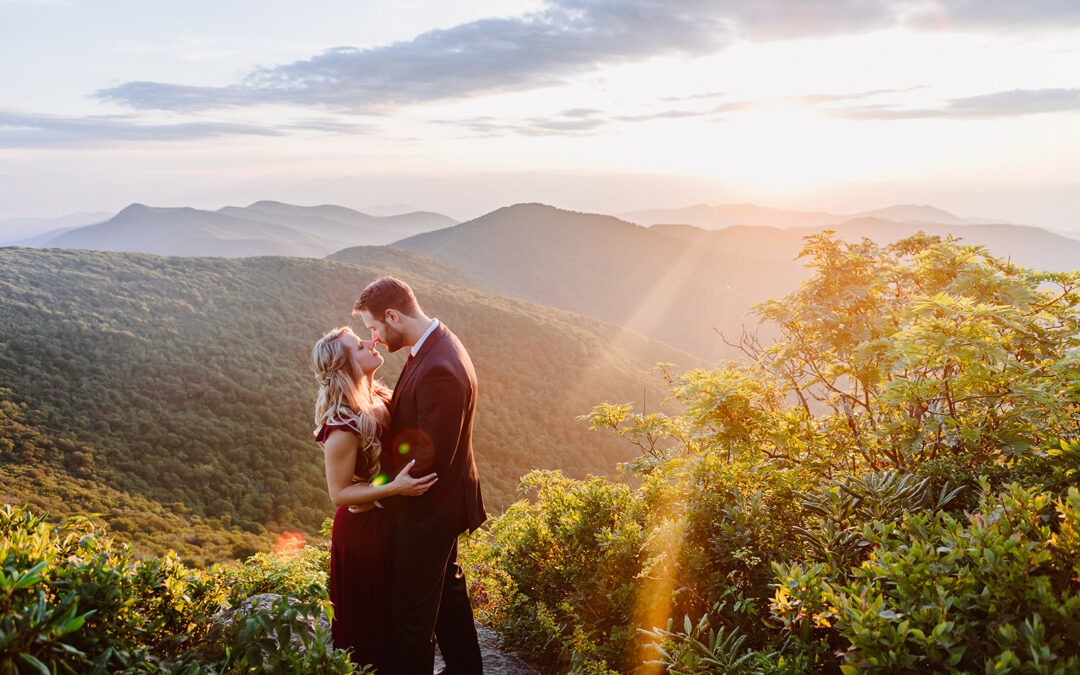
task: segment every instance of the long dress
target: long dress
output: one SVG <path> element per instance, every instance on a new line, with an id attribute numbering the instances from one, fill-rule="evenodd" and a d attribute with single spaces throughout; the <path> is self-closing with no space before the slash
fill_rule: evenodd
<path id="1" fill-rule="evenodd" d="M 378 507 L 358 513 L 351 512 L 347 506 L 341 506 L 335 513 L 331 538 L 329 594 L 334 610 L 331 630 L 334 647 L 352 650 L 352 661 L 358 665 L 371 664 L 383 675 L 391 671 L 389 616 L 390 580 L 394 519 L 388 511 Z M 333 429 L 352 431 L 348 426 L 325 425 L 315 439 L 322 443 Z M 357 458 L 357 473 L 365 482 L 371 478 L 363 467 L 363 459 Z M 380 437 L 387 435 L 380 424 Z"/>

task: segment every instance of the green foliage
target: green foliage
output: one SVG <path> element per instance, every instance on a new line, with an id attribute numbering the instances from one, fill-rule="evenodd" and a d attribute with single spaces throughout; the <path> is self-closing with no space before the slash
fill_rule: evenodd
<path id="1" fill-rule="evenodd" d="M 908 515 L 898 522 L 875 521 L 864 528 L 864 535 L 874 548 L 867 562 L 851 570 L 851 581 L 836 583 L 825 578 L 824 567 L 778 566 L 774 613 L 805 640 L 810 627 L 829 630 L 848 647 L 842 652 L 843 663 L 859 671 L 1008 672 L 1068 673 L 1080 668 L 1080 559 L 1075 532 L 1080 518 L 1080 492 L 1073 488 L 1065 499 L 1054 502 L 1051 495 L 1013 486 L 1004 492 L 984 494 L 979 509 L 962 521 L 945 512 L 922 512 Z"/>
<path id="2" fill-rule="evenodd" d="M 746 639 L 737 629 L 729 631 L 723 626 L 717 629 L 710 626 L 708 615 L 704 616 L 695 624 L 686 616 L 681 630 L 673 630 L 673 622 L 670 618 L 666 628 L 658 628 L 645 632 L 656 641 L 655 647 L 660 659 L 650 662 L 664 666 L 671 675 L 692 675 L 709 672 L 729 673 L 736 675 L 756 672 L 758 654 L 746 648 Z M 715 613 L 723 610 L 717 607 Z"/>
<path id="3" fill-rule="evenodd" d="M 767 348 L 745 339 L 742 346 L 755 363 L 782 383 L 808 413 L 816 414 L 841 455 L 874 468 L 912 469 L 924 461 L 946 456 L 961 456 L 981 466 L 1005 457 L 1016 457 L 1077 432 L 1078 399 L 1075 384 L 1079 363 L 1076 348 L 1080 343 L 1080 273 L 1040 273 L 1015 266 L 989 256 L 979 248 L 917 236 L 880 249 L 870 241 L 846 245 L 827 233 L 810 237 L 804 252 L 816 274 L 792 294 L 760 305 L 760 316 L 780 327 L 781 340 Z"/>
<path id="4" fill-rule="evenodd" d="M 583 418 L 595 429 L 606 429 L 637 447 L 641 458 L 628 464 L 634 488 L 594 479 L 582 484 L 544 476 L 529 479 L 553 492 L 509 508 L 480 539 L 471 562 L 475 586 L 484 590 L 485 612 L 516 641 L 551 664 L 568 667 L 586 635 L 638 635 L 611 642 L 616 648 L 580 652 L 620 671 L 684 673 L 989 672 L 1065 673 L 1080 670 L 1080 317 L 1080 273 L 1045 274 L 1016 267 L 956 242 L 918 236 L 881 249 L 869 241 L 846 245 L 827 234 L 808 238 L 805 252 L 814 275 L 794 293 L 761 306 L 759 314 L 779 327 L 779 341 L 766 347 L 747 334 L 738 343 L 749 358 L 668 378 L 679 413 L 635 413 L 631 405 L 603 403 Z M 614 548 L 591 545 L 602 571 L 587 565 L 580 530 L 550 524 L 581 521 L 586 506 L 600 525 L 612 509 L 633 517 L 633 526 Z M 633 604 L 605 616 L 578 611 L 599 581 L 616 590 L 631 580 Z"/>
<path id="5" fill-rule="evenodd" d="M 310 624 L 328 611 L 325 595 L 325 571 L 320 577 L 314 569 L 325 562 L 325 550 L 290 560 L 259 556 L 242 567 L 186 568 L 173 553 L 160 558 L 134 559 L 132 547 L 115 545 L 100 522 L 76 516 L 54 525 L 24 509 L 3 505 L 0 512 L 0 672 L 137 673 L 200 673 L 293 672 L 356 673 L 345 652 L 331 649 L 327 631 Z M 254 578 L 259 580 L 261 590 L 282 595 L 269 608 L 256 608 L 229 621 L 227 610 L 246 596 Z M 312 585 L 294 592 L 304 579 L 316 579 Z"/>
<path id="6" fill-rule="evenodd" d="M 622 654 L 635 637 L 632 622 L 638 585 L 636 579 L 642 564 L 644 505 L 626 486 L 595 478 L 584 481 L 569 480 L 558 472 L 535 472 L 523 477 L 521 490 L 533 492 L 532 499 L 517 502 L 488 530 L 472 535 L 464 557 L 466 564 L 481 573 L 472 591 L 479 611 L 499 629 L 509 645 L 529 650 L 547 663 L 590 673 L 588 663 L 619 666 Z"/>
<path id="7" fill-rule="evenodd" d="M 296 673 L 373 673 L 374 669 L 367 665 L 359 670 L 351 663 L 347 652 L 333 649 L 328 632 L 321 630 L 312 631 L 310 627 L 317 617 L 326 611 L 325 604 L 318 601 L 300 602 L 289 596 L 282 596 L 273 603 L 267 612 L 256 611 L 238 618 L 232 624 L 226 634 L 222 670 L 229 673 L 267 673 L 285 675 Z"/>
<path id="8" fill-rule="evenodd" d="M 247 560 L 244 565 L 234 568 L 230 574 L 230 590 L 228 598 L 231 604 L 236 604 L 245 598 L 264 593 L 282 594 L 307 601 L 327 600 L 326 580 L 329 573 L 329 550 L 327 545 L 307 545 L 295 554 L 287 556 L 270 553 L 258 553 Z"/>

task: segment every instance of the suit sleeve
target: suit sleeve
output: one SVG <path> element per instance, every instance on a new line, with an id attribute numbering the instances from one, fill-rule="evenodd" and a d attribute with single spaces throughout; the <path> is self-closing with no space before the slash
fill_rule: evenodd
<path id="1" fill-rule="evenodd" d="M 452 461 L 465 423 L 468 403 L 468 388 L 449 370 L 443 367 L 435 367 L 421 374 L 421 378 L 416 384 L 417 423 L 420 431 L 412 457 L 417 461 L 411 473 L 415 476 L 421 476 L 434 471 L 438 473 L 444 472 Z"/>

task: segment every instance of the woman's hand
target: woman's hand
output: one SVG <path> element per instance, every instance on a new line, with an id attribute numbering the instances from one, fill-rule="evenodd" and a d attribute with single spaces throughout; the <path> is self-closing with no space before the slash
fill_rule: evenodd
<path id="1" fill-rule="evenodd" d="M 437 475 L 433 473 L 422 477 L 412 477 L 409 472 L 417 460 L 411 460 L 398 474 L 388 486 L 392 489 L 394 494 L 408 496 L 418 496 L 423 494 L 438 480 Z"/>

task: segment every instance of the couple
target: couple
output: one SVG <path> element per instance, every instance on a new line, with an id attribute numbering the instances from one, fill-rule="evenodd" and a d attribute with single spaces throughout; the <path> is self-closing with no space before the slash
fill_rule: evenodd
<path id="1" fill-rule="evenodd" d="M 435 637 L 445 660 L 447 674 L 481 674 L 483 669 L 464 573 L 457 561 L 457 535 L 480 526 L 486 517 L 471 442 L 477 380 L 470 357 L 455 335 L 421 310 L 410 286 L 393 277 L 383 277 L 367 285 L 353 309 L 371 332 L 372 340 L 363 340 L 347 328 L 337 328 L 320 339 L 313 349 L 313 367 L 320 384 L 315 411 L 316 438 L 324 447 L 328 492 L 336 505 L 331 546 L 330 598 L 335 608 L 332 632 L 335 647 L 352 649 L 355 663 L 375 665 L 380 675 L 432 675 Z M 392 392 L 373 376 L 384 360 L 375 348 L 379 341 L 391 352 L 408 347 L 410 356 Z"/>

